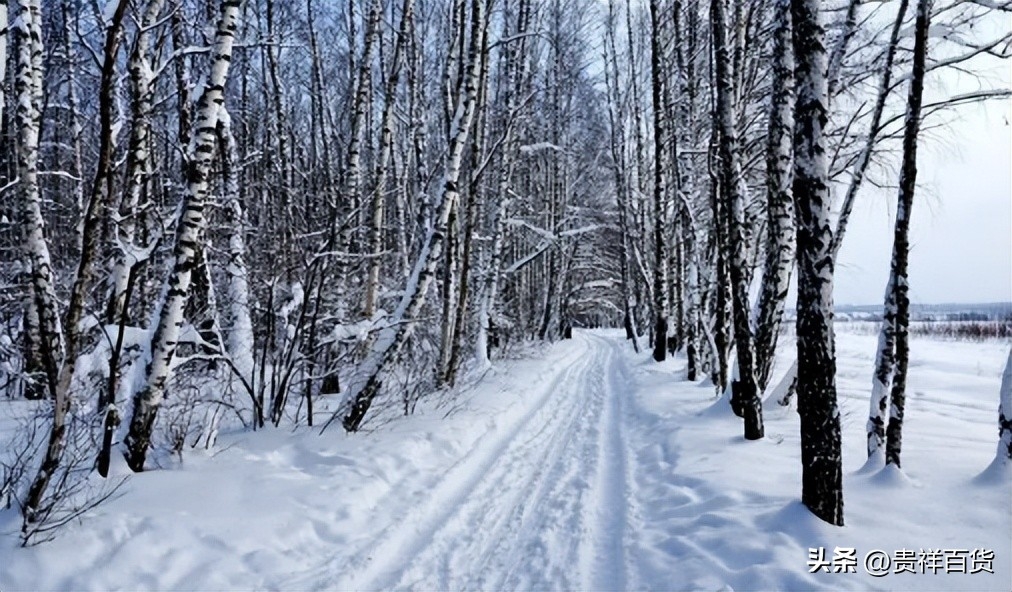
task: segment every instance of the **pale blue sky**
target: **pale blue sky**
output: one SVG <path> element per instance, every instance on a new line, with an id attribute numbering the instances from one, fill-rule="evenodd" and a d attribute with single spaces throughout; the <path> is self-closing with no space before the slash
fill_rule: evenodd
<path id="1" fill-rule="evenodd" d="M 1009 100 L 960 108 L 948 132 L 935 132 L 921 143 L 918 161 L 918 189 L 912 215 L 910 270 L 910 291 L 912 302 L 924 303 L 1012 301 L 1012 127 Z M 873 304 L 881 301 L 888 275 L 896 197 L 894 190 L 880 190 L 869 187 L 862 191 L 840 253 L 835 290 L 835 301 L 840 304 Z M 1005 86 L 1009 84 L 1009 64 L 1004 64 Z"/>
<path id="2" fill-rule="evenodd" d="M 920 137 L 918 156 L 918 186 L 911 219 L 910 296 L 914 303 L 971 303 L 1012 301 L 1012 112 L 1012 102 L 1008 97 L 983 103 L 971 104 L 928 117 L 929 128 L 948 121 L 947 127 L 932 129 Z M 864 184 L 839 256 L 834 297 L 838 304 L 881 304 L 889 270 L 897 189 L 880 189 Z M 935 70 L 927 76 L 924 104 L 984 89 L 1012 89 L 1012 63 L 981 54 L 959 66 L 970 75 L 953 68 Z M 982 20 L 970 35 L 977 41 L 1002 38 L 1012 27 L 1012 17 L 1002 14 Z M 935 36 L 930 41 L 931 57 L 937 59 L 963 54 L 967 51 Z M 896 109 L 905 104 L 907 85 L 903 83 L 896 93 Z M 898 182 L 898 172 L 882 179 L 894 186 Z"/>

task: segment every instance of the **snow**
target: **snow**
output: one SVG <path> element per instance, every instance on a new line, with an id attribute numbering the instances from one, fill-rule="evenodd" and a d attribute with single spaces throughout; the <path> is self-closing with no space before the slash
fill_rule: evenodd
<path id="1" fill-rule="evenodd" d="M 131 477 L 121 496 L 97 508 L 50 543 L 26 549 L 16 547 L 19 524 L 15 510 L 0 512 L 0 589 L 228 589 L 607 590 L 630 589 L 791 590 L 1007 590 L 1012 572 L 1012 473 L 987 468 L 995 453 L 998 388 L 1007 354 L 1007 345 L 945 342 L 913 337 L 902 469 L 865 470 L 865 425 L 876 338 L 872 331 L 851 332 L 852 323 L 837 327 L 838 379 L 844 441 L 845 528 L 820 522 L 801 505 L 798 416 L 792 408 L 766 406 L 766 439 L 749 443 L 742 438 L 739 420 L 730 413 L 704 413 L 715 402 L 709 382 L 687 383 L 682 355 L 657 365 L 647 352 L 635 355 L 620 331 L 575 331 L 574 339 L 527 351 L 523 359 L 500 361 L 482 377 L 473 377 L 450 408 L 424 399 L 415 415 L 360 434 L 285 429 L 221 434 L 216 451 L 188 451 L 180 463 Z M 892 574 L 876 579 L 865 572 L 863 558 L 872 550 L 900 550 L 992 549 L 994 574 Z M 857 573 L 808 573 L 812 548 L 832 558 L 837 548 L 857 550 Z M 792 363 L 792 339 L 783 337 L 771 384 L 777 384 Z M 322 397 L 318 411 L 323 419 L 335 401 Z M 5 412 L 29 402 L 4 400 L 0 407 Z M 129 473 L 116 454 L 112 474 Z M 0 418 L 0 435 L 10 423 Z"/>
<path id="2" fill-rule="evenodd" d="M 526 155 L 541 151 L 550 150 L 564 153 L 567 151 L 562 147 L 549 142 L 537 142 L 539 143 L 526 144 L 519 147 L 520 152 Z"/>
<path id="3" fill-rule="evenodd" d="M 336 324 L 330 335 L 331 340 L 338 341 L 366 342 L 370 334 L 376 331 L 384 329 L 388 326 L 387 321 L 388 313 L 382 309 L 378 309 L 371 318 L 348 324 Z"/>

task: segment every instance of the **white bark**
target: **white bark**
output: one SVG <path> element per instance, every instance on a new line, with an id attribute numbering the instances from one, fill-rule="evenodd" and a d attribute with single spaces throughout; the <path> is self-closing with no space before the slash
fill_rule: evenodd
<path id="1" fill-rule="evenodd" d="M 228 298 L 228 322 L 225 345 L 237 372 L 248 385 L 253 385 L 254 355 L 254 338 L 253 325 L 250 313 L 250 292 L 248 282 L 248 270 L 246 262 L 246 246 L 244 234 L 247 226 L 245 212 L 240 198 L 238 173 L 235 169 L 237 162 L 237 149 L 231 126 L 231 120 L 223 105 L 219 114 L 220 148 L 224 161 L 222 169 L 223 181 L 223 203 L 229 228 L 226 291 Z"/>
<path id="2" fill-rule="evenodd" d="M 501 160 L 491 224 L 492 242 L 479 263 L 478 275 L 482 281 L 478 298 L 478 319 L 474 350 L 477 367 L 483 369 L 490 366 L 489 351 L 489 335 L 500 279 L 506 222 L 509 203 L 510 180 L 514 157 L 519 148 L 514 125 L 507 124 L 503 141 L 503 156 Z M 517 116 L 518 88 L 517 81 L 523 78 L 522 51 L 525 46 L 521 44 L 520 48 L 509 46 L 504 56 L 505 79 L 504 84 L 506 96 L 505 111 L 508 118 Z M 524 11 L 525 7 L 522 3 L 518 33 L 525 32 L 526 24 Z"/>
<path id="3" fill-rule="evenodd" d="M 127 251 L 134 244 L 136 225 L 136 214 L 144 184 L 150 173 L 149 159 L 150 121 L 153 97 L 153 74 L 148 54 L 150 50 L 150 30 L 157 22 L 164 0 L 150 0 L 145 10 L 135 46 L 128 62 L 128 67 L 131 85 L 133 118 L 130 137 L 126 189 L 119 209 L 120 217 L 117 221 L 119 244 L 123 247 L 117 251 L 115 263 L 109 282 L 111 289 L 110 302 L 107 311 L 107 322 L 113 323 L 118 322 L 125 305 L 124 298 L 131 267 L 138 263 L 129 256 Z"/>
<path id="4" fill-rule="evenodd" d="M 1012 465 L 1012 349 L 1010 351 L 1002 377 L 1000 389 L 999 421 L 1000 427 L 1000 437 L 995 459 Z"/>
<path id="5" fill-rule="evenodd" d="M 407 35 L 413 9 L 414 0 L 404 0 L 399 30 L 395 46 L 391 71 L 386 85 L 381 123 L 380 153 L 376 165 L 375 182 L 370 240 L 370 251 L 372 258 L 370 262 L 363 311 L 365 318 L 372 318 L 375 312 L 380 285 L 380 273 L 382 265 L 383 237 L 385 215 L 386 183 L 393 145 L 393 119 L 397 85 L 402 64 Z"/>
<path id="6" fill-rule="evenodd" d="M 835 45 L 830 53 L 827 73 L 829 101 L 831 101 L 836 94 L 846 55 L 851 41 L 857 30 L 857 12 L 862 0 L 849 0 L 846 13 Z"/>
<path id="7" fill-rule="evenodd" d="M 515 156 L 520 148 L 519 139 L 515 132 L 516 122 L 508 123 L 503 141 L 503 156 L 501 160 L 491 224 L 492 240 L 479 265 L 478 275 L 482 282 L 478 298 L 478 323 L 475 341 L 475 360 L 479 368 L 486 368 L 490 365 L 489 352 L 489 337 L 498 294 L 505 242 L 505 231 L 510 203 L 511 178 Z M 507 118 L 519 118 L 520 99 L 519 94 L 526 72 L 525 50 L 527 46 L 524 38 L 520 37 L 517 46 L 510 44 L 506 50 L 503 67 L 505 71 L 504 89 L 506 94 L 505 111 Z M 528 2 L 520 2 L 517 35 L 524 35 L 529 24 L 530 8 Z"/>
<path id="8" fill-rule="evenodd" d="M 491 364 L 488 352 L 489 344 L 488 340 L 492 316 L 497 297 L 502 263 L 502 253 L 504 244 L 505 222 L 510 200 L 506 194 L 509 186 L 509 166 L 500 173 L 499 194 L 492 223 L 493 233 L 493 239 L 486 262 L 482 270 L 484 281 L 480 298 L 479 297 L 478 325 L 475 344 L 475 356 L 478 368 L 486 368 Z"/>
<path id="9" fill-rule="evenodd" d="M 474 113 L 480 66 L 479 52 L 487 23 L 484 0 L 472 0 L 471 43 L 468 56 L 467 77 L 456 107 L 452 125 L 442 196 L 437 216 L 404 290 L 402 298 L 387 327 L 380 332 L 370 353 L 362 363 L 348 390 L 347 409 L 342 406 L 326 424 L 324 430 L 342 411 L 347 411 L 342 423 L 347 431 L 357 430 L 380 386 L 379 375 L 393 358 L 413 331 L 445 245 L 449 218 L 459 196 L 458 183 L 464 150 Z"/>
<path id="10" fill-rule="evenodd" d="M 687 331 L 686 347 L 692 366 L 692 375 L 687 377 L 691 380 L 696 380 L 699 373 L 702 369 L 699 363 L 703 356 L 700 334 L 706 332 L 702 330 L 700 319 L 701 303 L 699 285 L 699 270 L 697 246 L 698 242 L 694 228 L 690 226 L 687 230 L 692 235 L 686 247 L 686 271 L 685 306 L 686 322 L 691 325 L 691 330 Z"/>
<path id="11" fill-rule="evenodd" d="M 202 247 L 206 220 L 204 213 L 208 192 L 208 179 L 214 154 L 215 136 L 220 107 L 224 100 L 224 86 L 227 78 L 239 12 L 240 0 L 222 0 L 214 47 L 211 71 L 200 100 L 190 147 L 182 214 L 178 225 L 172 257 L 172 268 L 164 287 L 164 298 L 154 317 L 156 325 L 151 339 L 144 386 L 134 396 L 134 407 L 129 432 L 125 440 L 128 465 L 135 471 L 142 471 L 157 411 L 163 400 L 166 383 L 169 377 L 183 319 L 183 312 L 188 300 L 193 271 L 199 251 Z"/>
<path id="12" fill-rule="evenodd" d="M 837 256 L 847 229 L 849 218 L 859 190 L 862 184 L 881 130 L 881 121 L 887 99 L 892 89 L 892 68 L 895 54 L 898 49 L 902 26 L 909 0 L 900 0 L 897 15 L 893 25 L 881 76 L 878 95 L 873 110 L 865 142 L 851 172 L 851 179 L 841 207 L 831 245 L 831 251 L 835 260 Z"/>
<path id="13" fill-rule="evenodd" d="M 755 356 L 753 333 L 750 324 L 748 254 L 748 241 L 745 214 L 747 199 L 740 171 L 734 101 L 735 86 L 728 46 L 726 17 L 723 2 L 713 2 L 711 12 L 716 83 L 716 110 L 717 126 L 720 132 L 718 149 L 720 189 L 725 205 L 728 244 L 729 276 L 731 280 L 733 337 L 737 354 L 735 361 L 738 376 L 731 380 L 731 406 L 736 414 L 743 417 L 745 438 L 751 440 L 762 438 L 764 434 L 762 418 L 761 401 L 758 396 L 754 363 Z"/>
<path id="14" fill-rule="evenodd" d="M 802 501 L 816 516 L 833 525 L 844 526 L 840 415 L 837 401 L 835 347 L 833 328 L 833 292 L 834 260 L 830 245 L 833 239 L 830 212 L 825 127 L 828 95 L 826 72 L 825 34 L 821 24 L 821 2 L 817 0 L 792 0 L 793 42 L 796 64 L 795 150 L 793 191 L 797 218 L 797 250 L 798 296 L 797 308 L 798 364 L 797 402 L 801 423 Z"/>
<path id="15" fill-rule="evenodd" d="M 345 189 L 345 198 L 350 201 L 350 206 L 353 211 L 361 207 L 362 178 L 361 169 L 361 146 L 365 132 L 367 104 L 370 98 L 372 60 L 373 50 L 378 33 L 382 9 L 381 0 L 372 0 L 365 31 L 363 54 L 360 62 L 356 89 L 352 110 L 351 133 L 347 153 L 347 165 Z M 343 241 L 346 248 L 352 236 L 346 233 Z M 354 225 L 345 225 L 349 229 Z"/>
<path id="16" fill-rule="evenodd" d="M 17 68 L 15 80 L 16 110 L 15 114 L 18 133 L 17 156 L 24 248 L 31 269 L 31 294 L 38 323 L 30 323 L 38 335 L 29 336 L 41 352 L 49 396 L 54 399 L 53 421 L 44 458 L 30 487 L 23 509 L 26 524 L 35 522 L 45 491 L 59 464 L 65 442 L 66 418 L 70 406 L 69 393 L 57 387 L 57 377 L 64 347 L 55 291 L 50 252 L 45 236 L 45 224 L 41 211 L 41 194 L 38 179 L 38 148 L 41 119 L 42 44 L 39 0 L 11 0 L 10 7 L 16 15 L 13 30 L 18 41 Z"/>
<path id="17" fill-rule="evenodd" d="M 790 0 L 778 0 L 775 9 L 773 75 L 766 144 L 767 202 L 766 257 L 764 266 L 758 307 L 753 318 L 755 326 L 756 379 L 759 393 L 766 388 L 774 356 L 795 259 L 795 232 L 793 198 L 791 191 L 791 171 L 794 98 L 793 93 L 793 79 L 794 63 L 791 41 Z"/>
<path id="18" fill-rule="evenodd" d="M 889 395 L 895 370 L 895 328 L 896 309 L 892 275 L 885 291 L 885 303 L 883 317 L 879 331 L 869 410 L 869 418 L 866 424 L 867 443 L 866 448 L 870 462 L 885 465 L 885 432 Z"/>
<path id="19" fill-rule="evenodd" d="M 79 219 L 76 225 L 78 248 L 83 250 L 82 237 L 85 209 L 83 176 L 83 148 L 82 144 L 83 128 L 81 121 L 80 104 L 77 94 L 77 59 L 72 41 L 79 24 L 79 17 L 75 15 L 75 21 L 71 21 L 70 13 L 76 8 L 70 5 L 71 0 L 64 0 L 62 4 L 64 35 L 63 44 L 64 58 L 67 62 L 66 93 L 67 104 L 70 120 L 70 132 L 72 140 L 73 162 L 71 171 L 76 179 L 74 183 L 74 201 Z"/>
<path id="20" fill-rule="evenodd" d="M 56 364 L 63 355 L 62 331 L 58 314 L 50 252 L 45 236 L 45 223 L 41 210 L 42 201 L 38 175 L 38 149 L 41 120 L 41 72 L 36 71 L 42 64 L 42 42 L 39 26 L 33 21 L 38 15 L 38 0 L 11 0 L 10 7 L 15 14 L 15 20 L 11 27 L 18 40 L 17 69 L 15 80 L 16 107 L 15 116 L 18 130 L 17 161 L 23 229 L 23 246 L 31 268 L 33 299 L 39 319 L 39 331 L 38 342 L 53 365 L 46 371 L 52 373 L 51 380 L 55 380 Z"/>

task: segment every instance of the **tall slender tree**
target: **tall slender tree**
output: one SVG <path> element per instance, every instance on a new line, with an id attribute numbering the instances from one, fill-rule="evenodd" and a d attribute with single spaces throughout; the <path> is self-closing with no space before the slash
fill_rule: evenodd
<path id="1" fill-rule="evenodd" d="M 840 414 L 837 402 L 835 344 L 832 322 L 834 261 L 831 250 L 833 230 L 830 221 L 830 199 L 826 153 L 827 97 L 825 34 L 821 21 L 820 0 L 791 0 L 797 97 L 795 111 L 793 191 L 797 216 L 797 255 L 798 277 L 797 321 L 798 379 L 798 412 L 801 417 L 802 501 L 816 516 L 829 523 L 839 526 L 844 525 Z"/>
<path id="2" fill-rule="evenodd" d="M 920 126 L 929 27 L 932 0 L 918 0 L 914 34 L 914 47 L 903 139 L 903 158 L 901 166 L 892 258 L 888 285 L 892 292 L 892 297 L 887 296 L 885 307 L 895 307 L 889 316 L 894 317 L 895 351 L 895 368 L 890 395 L 889 420 L 886 429 L 886 463 L 901 467 L 902 433 L 905 407 L 906 381 L 909 362 L 909 278 L 908 271 L 909 249 L 909 228 L 917 175 L 917 149 Z"/>
<path id="3" fill-rule="evenodd" d="M 755 374 L 758 391 L 765 390 L 769 380 L 795 259 L 795 232 L 793 197 L 791 191 L 792 142 L 794 97 L 793 92 L 794 61 L 791 39 L 791 16 L 789 0 L 777 0 L 775 4 L 772 58 L 772 79 L 766 147 L 766 254 L 756 322 L 755 345 Z"/>
<path id="4" fill-rule="evenodd" d="M 414 321 L 425 302 L 427 292 L 444 249 L 450 217 L 459 196 L 458 186 L 464 151 L 475 110 L 481 64 L 481 46 L 488 20 L 484 0 L 471 0 L 470 39 L 466 69 L 466 77 L 456 101 L 446 161 L 442 195 L 434 226 L 429 230 L 424 249 L 418 257 L 399 304 L 386 328 L 381 331 L 371 352 L 363 363 L 348 392 L 348 407 L 339 409 L 327 424 L 343 413 L 342 423 L 347 432 L 358 430 L 381 386 L 380 374 L 396 355 L 416 326 Z"/>
<path id="5" fill-rule="evenodd" d="M 357 80 L 351 108 L 351 128 L 346 154 L 344 197 L 347 202 L 347 209 L 354 219 L 362 215 L 363 189 L 361 154 L 367 129 L 367 113 L 371 99 L 373 57 L 379 36 L 382 8 L 382 0 L 371 0 L 364 33 L 364 44 L 362 56 L 358 63 Z M 352 243 L 354 235 L 351 231 L 357 225 L 345 224 L 346 232 L 341 244 L 343 248 L 356 248 Z"/>
<path id="6" fill-rule="evenodd" d="M 62 362 L 64 345 L 56 296 L 54 272 L 42 214 L 42 200 L 38 171 L 42 100 L 42 66 L 43 40 L 41 34 L 41 11 L 39 0 L 11 0 L 10 7 L 15 15 L 12 30 L 17 48 L 15 80 L 17 135 L 17 165 L 23 246 L 30 273 L 30 295 L 29 316 L 34 316 L 34 322 L 28 324 L 29 339 L 42 361 L 45 391 L 53 402 L 53 420 L 43 461 L 29 489 L 23 509 L 26 527 L 37 520 L 37 513 L 50 480 L 58 467 L 65 440 L 67 415 L 70 408 L 69 392 L 58 388 L 59 366 Z"/>
<path id="7" fill-rule="evenodd" d="M 7 45 L 8 29 L 8 9 L 6 4 L 0 2 L 0 81 L 6 80 Z M 0 100 L 0 122 L 3 122 L 4 109 L 6 100 Z"/>
<path id="8" fill-rule="evenodd" d="M 745 195 L 738 162 L 738 144 L 733 99 L 735 93 L 727 35 L 727 20 L 723 1 L 711 2 L 711 22 L 713 37 L 717 98 L 716 113 L 718 134 L 719 188 L 724 205 L 721 211 L 727 215 L 729 271 L 731 282 L 733 329 L 738 374 L 732 378 L 731 405 L 736 414 L 744 418 L 744 434 L 746 439 L 754 440 L 764 437 L 761 404 L 757 390 L 754 363 L 754 349 L 748 296 L 749 286 L 747 233 L 745 217 Z"/>
<path id="9" fill-rule="evenodd" d="M 653 280 L 653 357 L 656 362 L 664 361 L 667 354 L 667 341 L 669 318 L 668 284 L 669 280 L 667 234 L 667 164 L 664 157 L 666 152 L 664 143 L 667 137 L 667 114 L 663 103 L 665 80 L 663 63 L 662 18 L 662 9 L 658 0 L 650 0 L 651 41 L 651 82 L 653 105 L 654 143 L 654 174 L 653 203 L 654 209 L 653 232 L 654 275 Z"/>
<path id="10" fill-rule="evenodd" d="M 171 260 L 171 270 L 165 281 L 163 298 L 154 317 L 155 326 L 149 344 L 144 384 L 133 396 L 133 412 L 128 433 L 125 439 L 125 457 L 130 468 L 136 472 L 143 471 L 157 412 L 163 401 L 183 321 L 183 312 L 190 295 L 190 287 L 198 253 L 203 247 L 209 186 L 209 175 L 215 152 L 216 131 L 238 23 L 240 0 L 221 0 L 209 75 L 200 99 L 195 121 L 193 139 L 189 151 L 181 217 L 178 224 Z"/>
<path id="11" fill-rule="evenodd" d="M 380 273 L 383 261 L 382 257 L 385 215 L 385 203 L 387 199 L 387 181 L 392 155 L 394 138 L 393 119 L 396 102 L 396 91 L 401 72 L 415 0 L 404 0 L 401 9 L 401 20 L 395 42 L 394 53 L 387 80 L 384 89 L 384 105 L 380 126 L 380 145 L 379 156 L 375 165 L 374 186 L 372 197 L 373 211 L 370 230 L 370 248 L 371 258 L 367 280 L 363 313 L 367 317 L 371 317 L 375 313 L 380 284 Z"/>

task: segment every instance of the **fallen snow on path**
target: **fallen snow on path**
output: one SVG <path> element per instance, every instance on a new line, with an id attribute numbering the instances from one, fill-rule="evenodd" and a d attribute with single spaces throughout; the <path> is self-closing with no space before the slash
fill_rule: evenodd
<path id="1" fill-rule="evenodd" d="M 209 455 L 190 453 L 181 466 L 132 477 L 123 496 L 105 504 L 52 542 L 26 550 L 15 547 L 17 522 L 10 512 L 0 515 L 0 590 L 184 589 L 653 590 L 832 590 L 869 589 L 1008 590 L 1012 575 L 1012 483 L 1008 472 L 977 479 L 993 457 L 997 439 L 997 394 L 1005 346 L 915 340 L 908 396 L 903 473 L 862 470 L 865 424 L 875 336 L 840 333 L 838 343 L 840 396 L 844 430 L 846 528 L 824 525 L 801 507 L 798 417 L 792 409 L 767 407 L 765 440 L 745 442 L 739 420 L 715 403 L 710 385 L 686 382 L 682 357 L 657 365 L 645 354 L 635 356 L 618 332 L 575 332 L 574 339 L 553 345 L 537 359 L 504 362 L 464 394 L 453 411 L 430 409 L 362 435 L 279 430 L 221 436 L 218 450 Z M 891 574 L 877 579 L 865 573 L 863 558 L 873 550 L 991 549 L 993 574 Z M 823 547 L 831 560 L 836 547 L 856 549 L 857 573 L 809 573 L 809 549 Z"/>

